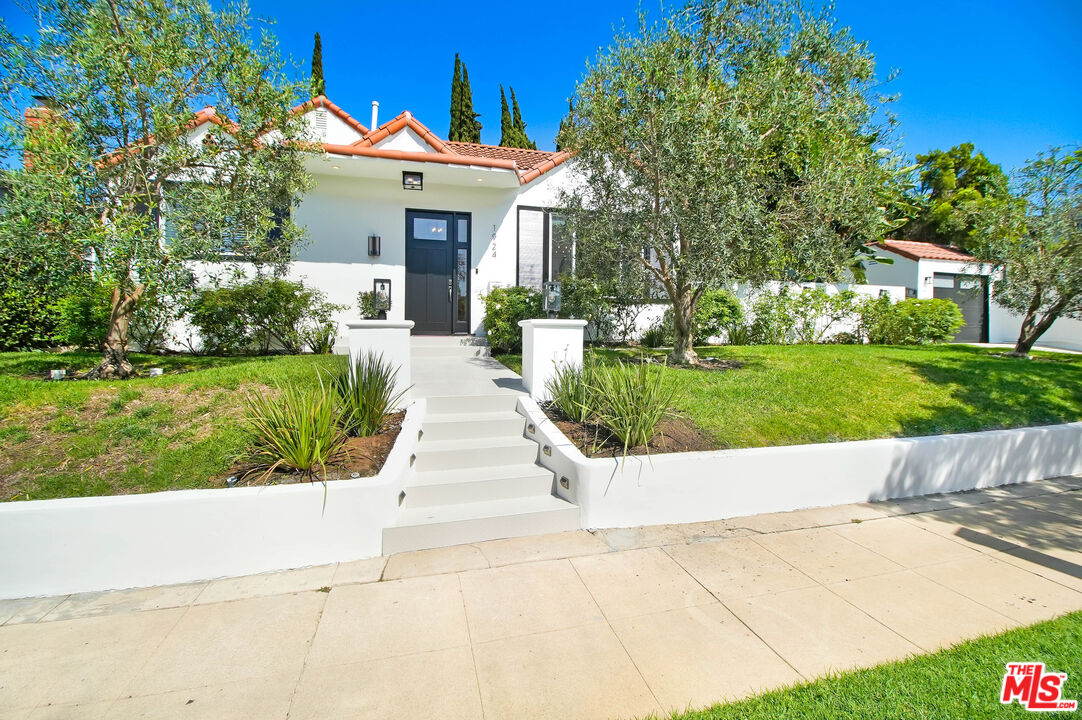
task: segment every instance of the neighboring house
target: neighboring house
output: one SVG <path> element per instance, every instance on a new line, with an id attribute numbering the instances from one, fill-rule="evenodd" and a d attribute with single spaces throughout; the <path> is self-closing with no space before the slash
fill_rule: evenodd
<path id="1" fill-rule="evenodd" d="M 479 333 L 483 315 L 481 296 L 496 286 L 524 285 L 540 289 L 541 283 L 570 268 L 574 248 L 560 218 L 552 213 L 561 183 L 566 181 L 568 153 L 526 150 L 443 140 L 407 112 L 377 127 L 377 103 L 373 103 L 371 130 L 325 97 L 318 97 L 296 109 L 306 115 L 314 136 L 322 142 L 325 154 L 306 161 L 316 185 L 294 211 L 294 221 L 307 229 L 311 242 L 297 249 L 290 274 L 325 292 L 329 300 L 350 307 L 337 320 L 357 319 L 356 294 L 373 288 L 376 280 L 390 280 L 391 296 L 389 318 L 414 320 L 416 333 Z"/>
<path id="2" fill-rule="evenodd" d="M 991 301 L 991 285 L 999 276 L 1000 270 L 957 248 L 925 242 L 886 239 L 871 248 L 893 259 L 893 264 L 872 264 L 866 271 L 867 281 L 872 284 L 903 286 L 907 297 L 951 299 L 960 305 L 966 323 L 955 336 L 954 342 L 978 342 L 1013 343 L 1017 340 L 1022 319 Z M 1038 344 L 1082 351 L 1082 322 L 1060 317 L 1038 342 Z"/>

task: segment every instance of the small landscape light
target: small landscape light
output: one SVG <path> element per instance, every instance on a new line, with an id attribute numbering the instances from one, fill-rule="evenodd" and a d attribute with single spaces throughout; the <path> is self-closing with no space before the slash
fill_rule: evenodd
<path id="1" fill-rule="evenodd" d="M 238 476 L 234 475 L 227 478 L 225 482 L 227 487 L 235 487 L 239 479 Z"/>
<path id="2" fill-rule="evenodd" d="M 63 380 L 66 375 L 66 369 L 52 369 L 50 372 L 50 380 Z"/>
<path id="3" fill-rule="evenodd" d="M 560 282 L 545 282 L 543 288 L 543 306 L 550 319 L 555 318 L 562 305 L 562 290 Z"/>
<path id="4" fill-rule="evenodd" d="M 381 319 L 386 319 L 386 312 L 391 309 L 391 279 L 374 279 L 373 284 L 372 306 L 377 315 Z"/>

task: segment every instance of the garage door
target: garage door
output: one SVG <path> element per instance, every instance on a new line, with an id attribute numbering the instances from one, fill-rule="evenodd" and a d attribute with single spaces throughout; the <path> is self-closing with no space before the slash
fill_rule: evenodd
<path id="1" fill-rule="evenodd" d="M 986 277 L 960 274 L 935 273 L 933 279 L 934 297 L 950 299 L 956 303 L 962 311 L 965 323 L 954 337 L 953 342 L 988 342 L 988 290 Z"/>

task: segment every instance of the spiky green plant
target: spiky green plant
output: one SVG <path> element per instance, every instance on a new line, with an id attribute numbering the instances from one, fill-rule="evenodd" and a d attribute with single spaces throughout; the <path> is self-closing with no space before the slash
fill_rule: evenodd
<path id="1" fill-rule="evenodd" d="M 596 370 L 596 364 L 588 359 L 582 366 L 563 365 L 559 367 L 547 384 L 553 405 L 570 420 L 584 424 L 590 422 L 596 414 L 599 399 L 596 395 L 595 384 L 593 377 Z"/>
<path id="2" fill-rule="evenodd" d="M 264 395 L 248 395 L 246 402 L 246 422 L 255 436 L 250 457 L 256 466 L 253 472 L 261 471 L 258 480 L 262 482 L 277 470 L 287 469 L 300 473 L 305 479 L 314 480 L 317 471 L 325 475 L 327 465 L 344 458 L 346 437 L 340 428 L 341 412 L 333 396 L 320 382 L 319 389 L 288 384 L 276 396 Z"/>
<path id="3" fill-rule="evenodd" d="M 405 394 L 408 388 L 396 392 L 398 368 L 393 366 L 380 354 L 369 353 L 357 358 L 354 364 L 345 366 L 332 376 L 331 385 L 341 409 L 343 429 L 351 436 L 365 437 L 373 435 L 381 431 Z"/>
<path id="4" fill-rule="evenodd" d="M 612 432 L 622 445 L 624 454 L 634 447 L 647 445 L 656 433 L 659 425 L 671 412 L 675 390 L 665 384 L 666 366 L 656 367 L 643 362 L 633 364 L 621 363 L 597 367 L 590 384 L 599 399 L 596 415 L 598 421 Z"/>

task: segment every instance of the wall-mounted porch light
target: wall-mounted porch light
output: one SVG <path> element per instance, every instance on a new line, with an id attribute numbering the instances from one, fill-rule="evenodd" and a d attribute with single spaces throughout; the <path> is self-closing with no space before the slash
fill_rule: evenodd
<path id="1" fill-rule="evenodd" d="M 372 307 L 380 319 L 386 319 L 386 312 L 390 310 L 391 306 L 391 279 L 374 279 L 373 284 Z"/>
<path id="2" fill-rule="evenodd" d="M 381 252 L 381 236 L 372 234 L 368 236 L 368 252 L 369 256 L 379 256 Z"/>
<path id="3" fill-rule="evenodd" d="M 423 174 L 419 172 L 403 171 L 402 176 L 402 184 L 404 190 L 415 190 L 419 191 L 423 190 Z"/>
<path id="4" fill-rule="evenodd" d="M 550 319 L 555 318 L 562 305 L 562 288 L 559 282 L 550 281 L 543 284 L 543 306 Z"/>

